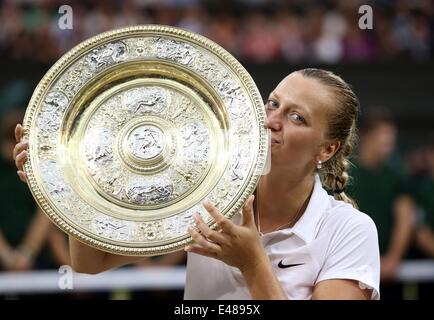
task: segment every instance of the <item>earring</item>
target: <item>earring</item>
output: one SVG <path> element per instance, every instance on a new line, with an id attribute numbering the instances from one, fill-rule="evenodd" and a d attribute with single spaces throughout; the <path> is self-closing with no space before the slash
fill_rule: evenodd
<path id="1" fill-rule="evenodd" d="M 322 161 L 320 160 L 318 160 L 317 167 L 317 169 L 322 169 Z"/>

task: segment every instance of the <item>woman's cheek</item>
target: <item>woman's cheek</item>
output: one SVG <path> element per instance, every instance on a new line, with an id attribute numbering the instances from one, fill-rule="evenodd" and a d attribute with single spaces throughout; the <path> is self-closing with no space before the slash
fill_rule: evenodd
<path id="1" fill-rule="evenodd" d="M 308 128 L 302 127 L 296 127 L 294 128 L 293 128 L 289 131 L 285 140 L 285 143 L 287 143 L 289 148 L 299 150 L 309 149 L 312 145 L 313 144 L 314 136 L 312 132 Z"/>
<path id="2" fill-rule="evenodd" d="M 315 152 L 319 137 L 309 130 L 305 128 L 298 130 L 294 130 L 291 135 L 287 137 L 285 141 L 286 147 L 288 150 L 288 152 L 298 158 L 311 158 L 313 153 Z"/>

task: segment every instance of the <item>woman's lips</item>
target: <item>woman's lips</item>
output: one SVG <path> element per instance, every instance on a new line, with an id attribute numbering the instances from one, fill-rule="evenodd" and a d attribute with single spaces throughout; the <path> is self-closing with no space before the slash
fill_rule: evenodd
<path id="1" fill-rule="evenodd" d="M 280 142 L 274 138 L 271 138 L 271 144 L 279 144 Z"/>

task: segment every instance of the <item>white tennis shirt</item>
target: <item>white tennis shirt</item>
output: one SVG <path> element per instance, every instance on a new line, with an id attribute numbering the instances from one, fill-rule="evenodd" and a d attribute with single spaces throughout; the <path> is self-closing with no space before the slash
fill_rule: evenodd
<path id="1" fill-rule="evenodd" d="M 349 279 L 358 281 L 361 288 L 373 288 L 372 299 L 379 299 L 380 261 L 377 230 L 375 225 L 370 217 L 342 201 L 336 200 L 323 189 L 319 177 L 316 175 L 314 188 L 311 198 L 304 214 L 293 227 L 269 233 L 261 236 L 261 240 L 271 262 L 275 273 L 289 299 L 311 299 L 313 287 L 319 282 L 330 279 Z M 232 267 L 216 259 L 206 257 L 193 253 L 188 253 L 186 285 L 183 299 L 252 299 L 241 273 L 238 268 Z M 232 218 L 236 224 L 240 224 L 243 216 L 239 213 Z"/>

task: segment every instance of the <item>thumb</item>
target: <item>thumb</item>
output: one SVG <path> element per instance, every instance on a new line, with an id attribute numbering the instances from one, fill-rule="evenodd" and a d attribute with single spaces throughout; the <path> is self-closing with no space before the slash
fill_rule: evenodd
<path id="1" fill-rule="evenodd" d="M 253 200 L 254 202 L 255 196 L 253 195 L 251 195 L 247 200 L 242 209 L 243 215 L 243 225 L 246 226 L 251 226 L 255 224 L 254 219 Z"/>

